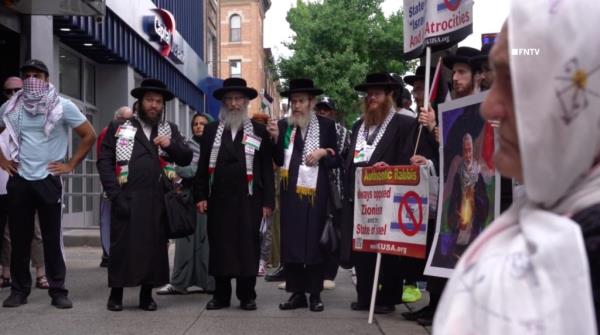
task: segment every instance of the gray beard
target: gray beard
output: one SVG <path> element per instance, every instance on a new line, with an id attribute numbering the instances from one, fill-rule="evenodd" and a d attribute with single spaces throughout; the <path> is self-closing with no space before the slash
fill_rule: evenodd
<path id="1" fill-rule="evenodd" d="M 288 117 L 288 124 L 293 126 L 297 126 L 303 129 L 304 129 L 308 126 L 313 112 L 309 112 L 309 113 L 299 116 L 294 116 L 293 114 Z"/>
<path id="2" fill-rule="evenodd" d="M 235 130 L 239 129 L 243 122 L 249 119 L 247 112 L 247 109 L 238 112 L 238 111 L 233 112 L 229 110 L 224 107 L 221 107 L 219 115 L 220 120 L 225 126 L 227 128 Z"/>

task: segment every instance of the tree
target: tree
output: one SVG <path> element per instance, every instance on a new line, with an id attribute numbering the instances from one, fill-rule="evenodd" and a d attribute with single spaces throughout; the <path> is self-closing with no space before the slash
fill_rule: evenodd
<path id="1" fill-rule="evenodd" d="M 403 23 L 402 13 L 398 12 L 386 19 L 380 7 L 383 0 L 324 0 L 319 3 L 308 3 L 298 0 L 296 7 L 289 10 L 287 20 L 295 34 L 291 42 L 285 45 L 294 52 L 290 58 L 279 60 L 278 69 L 281 77 L 287 79 L 292 78 L 309 77 L 337 103 L 341 120 L 350 125 L 359 115 L 359 98 L 353 87 L 363 81 L 368 72 L 385 72 L 404 73 L 409 65 L 402 59 L 403 51 Z"/>

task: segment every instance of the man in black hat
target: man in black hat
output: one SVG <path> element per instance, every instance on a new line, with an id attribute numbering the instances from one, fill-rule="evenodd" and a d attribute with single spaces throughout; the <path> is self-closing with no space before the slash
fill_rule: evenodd
<path id="1" fill-rule="evenodd" d="M 30 250 L 34 228 L 34 213 L 38 213 L 43 241 L 45 266 L 49 284 L 49 294 L 52 298 L 52 305 L 58 308 L 71 308 L 73 303 L 67 298 L 68 292 L 64 285 L 66 273 L 66 268 L 62 251 L 61 225 L 62 209 L 62 186 L 61 175 L 69 173 L 81 162 L 94 143 L 96 136 L 91 124 L 73 103 L 59 96 L 59 92 L 49 81 L 49 74 L 46 65 L 38 60 L 29 60 L 20 68 L 23 81 L 23 89 L 16 92 L 0 111 L 1 116 L 0 127 L 7 129 L 1 134 L 7 147 L 4 154 L 0 153 L 0 167 L 10 175 L 7 185 L 9 227 L 12 244 L 11 263 L 12 282 L 10 295 L 3 303 L 3 307 L 17 307 L 26 303 L 31 289 L 31 278 L 29 268 Z M 80 137 L 80 143 L 69 160 L 65 161 L 69 139 L 69 128 Z"/>
<path id="2" fill-rule="evenodd" d="M 246 80 L 239 78 L 229 78 L 224 81 L 223 86 L 212 95 L 223 103 L 219 116 L 219 121 L 208 124 L 205 128 L 201 146 L 201 154 L 195 182 L 195 196 L 198 210 L 208 215 L 209 263 L 209 274 L 215 277 L 215 290 L 212 298 L 205 307 L 209 310 L 213 310 L 229 307 L 232 292 L 231 279 L 236 277 L 236 295 L 240 302 L 240 307 L 245 310 L 253 310 L 257 309 L 255 286 L 260 254 L 260 231 L 261 219 L 271 217 L 275 203 L 274 177 L 272 161 L 272 144 L 265 126 L 250 119 L 248 115 L 248 103 L 258 95 L 256 90 L 247 86 Z"/>
<path id="3" fill-rule="evenodd" d="M 483 45 L 482 49 L 480 54 L 475 56 L 470 59 L 470 64 L 474 72 L 475 80 L 475 91 L 483 91 L 488 90 L 491 86 L 493 82 L 494 78 L 494 72 L 490 66 L 488 61 L 489 53 L 493 45 L 494 44 L 489 43 Z"/>
<path id="4" fill-rule="evenodd" d="M 470 63 L 471 58 L 480 54 L 480 51 L 476 49 L 468 47 L 459 47 L 454 55 L 444 57 L 443 64 L 452 71 L 452 99 L 458 99 L 473 94 L 475 86 L 474 83 L 474 73 Z"/>
<path id="5" fill-rule="evenodd" d="M 398 165 L 408 165 L 413 151 L 418 129 L 418 124 L 415 118 L 397 113 L 394 107 L 393 92 L 400 84 L 386 73 L 374 73 L 367 75 L 365 83 L 355 86 L 356 90 L 365 94 L 362 102 L 363 112 L 363 117 L 355 123 L 352 129 L 352 136 L 349 154 L 345 161 L 345 180 L 344 217 L 342 230 L 341 253 L 340 257 L 343 261 L 351 258 L 355 266 L 357 277 L 357 300 L 350 305 L 353 310 L 368 310 L 372 289 L 376 255 L 372 253 L 352 252 L 352 236 L 354 217 L 355 170 L 359 167 Z M 381 288 L 377 293 L 375 313 L 389 313 L 396 309 L 394 305 L 401 302 L 403 277 L 399 256 L 383 255 L 382 260 L 382 273 L 380 277 Z M 418 152 L 423 155 L 430 154 L 424 152 L 427 148 L 427 141 L 420 141 Z"/>
<path id="6" fill-rule="evenodd" d="M 165 103 L 175 97 L 162 81 L 155 79 L 145 79 L 138 88 L 132 90 L 131 95 L 137 99 L 137 116 L 128 120 L 114 120 L 109 124 L 97 162 L 97 166 L 104 191 L 111 202 L 111 230 L 110 255 L 108 263 L 108 285 L 112 288 L 106 308 L 112 311 L 122 311 L 123 288 L 141 286 L 139 298 L 139 308 L 149 311 L 157 310 L 157 306 L 152 297 L 152 288 L 165 285 L 169 280 L 169 269 L 167 249 L 167 225 L 164 204 L 164 178 L 173 178 L 171 162 L 181 166 L 189 165 L 193 155 L 191 150 L 187 147 L 176 125 L 165 120 Z"/>
<path id="7" fill-rule="evenodd" d="M 281 93 L 283 97 L 287 97 L 292 110 L 289 117 L 268 128 L 276 144 L 274 152 L 274 162 L 280 166 L 281 184 L 280 200 L 281 208 L 281 258 L 285 268 L 286 290 L 292 294 L 288 301 L 279 305 L 280 310 L 286 310 L 309 307 L 311 311 L 320 312 L 324 309 L 320 294 L 323 288 L 325 255 L 320 248 L 319 241 L 325 225 L 329 195 L 329 170 L 337 165 L 337 150 L 335 122 L 317 115 L 314 111 L 317 96 L 323 93 L 310 79 L 291 79 L 289 83 L 289 89 Z M 308 304 L 306 297 L 306 292 L 310 295 Z"/>

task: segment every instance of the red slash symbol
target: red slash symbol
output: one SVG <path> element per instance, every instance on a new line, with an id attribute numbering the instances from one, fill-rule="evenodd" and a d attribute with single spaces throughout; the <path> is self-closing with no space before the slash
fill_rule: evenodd
<path id="1" fill-rule="evenodd" d="M 413 191 L 409 191 L 403 196 L 398 210 L 398 220 L 400 227 L 401 231 L 408 236 L 412 236 L 416 235 L 419 230 L 423 220 L 423 210 L 421 197 L 417 193 Z M 409 198 L 414 198 L 418 206 L 419 212 L 419 219 L 415 218 L 413 211 L 411 210 L 408 202 Z M 414 228 L 410 229 L 406 227 L 403 221 L 403 210 L 407 210 L 406 211 L 411 222 Z"/>

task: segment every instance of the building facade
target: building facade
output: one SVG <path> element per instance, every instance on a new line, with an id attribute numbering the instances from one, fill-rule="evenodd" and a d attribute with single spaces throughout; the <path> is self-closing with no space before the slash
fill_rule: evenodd
<path id="1" fill-rule="evenodd" d="M 47 64 L 50 74 L 50 80 L 59 90 L 61 95 L 73 101 L 87 117 L 98 133 L 112 119 L 115 110 L 124 105 L 133 106 L 134 98 L 130 96 L 130 91 L 139 85 L 143 78 L 152 77 L 164 81 L 177 97 L 166 105 L 168 120 L 177 123 L 184 136 L 191 136 L 190 122 L 195 112 L 205 112 L 206 98 L 199 85 L 216 71 L 215 67 L 209 68 L 209 60 L 218 59 L 218 25 L 214 16 L 218 13 L 218 0 L 139 0 L 135 1 L 107 0 L 98 2 L 104 5 L 104 15 L 92 16 L 65 16 L 63 8 L 53 8 L 48 5 L 43 13 L 19 12 L 10 6 L 10 1 L 0 5 L 0 43 L 6 44 L 2 46 L 0 81 L 11 75 L 18 75 L 19 64 L 30 58 L 40 59 Z M 95 167 L 96 153 L 93 149 L 73 174 L 64 177 L 64 227 L 85 227 L 97 225 L 100 185 Z M 77 148 L 78 137 L 74 134 L 68 149 L 68 156 Z M 209 25 L 210 12 L 213 16 L 213 24 Z"/>
<path id="2" fill-rule="evenodd" d="M 269 56 L 272 61 L 272 56 L 269 51 L 265 51 L 263 47 L 264 17 L 271 5 L 271 0 L 220 0 L 220 21 L 221 31 L 220 48 L 221 52 L 219 76 L 223 78 L 234 77 L 242 77 L 247 80 L 248 85 L 260 91 L 259 97 L 251 102 L 248 112 L 250 116 L 258 112 L 264 112 L 274 117 L 280 117 L 279 104 L 273 104 L 275 100 L 279 101 L 277 92 L 270 89 L 275 85 L 269 73 Z"/>

